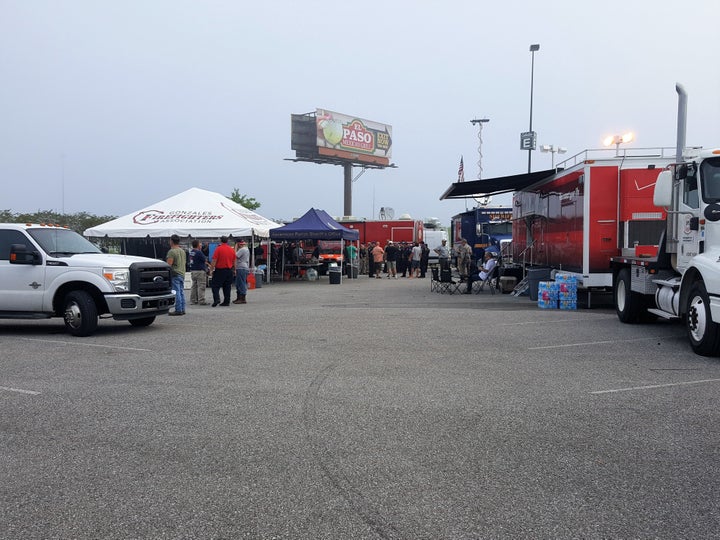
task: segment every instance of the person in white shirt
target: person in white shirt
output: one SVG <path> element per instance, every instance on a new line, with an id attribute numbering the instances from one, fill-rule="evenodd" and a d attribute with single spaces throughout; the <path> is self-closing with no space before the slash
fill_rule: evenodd
<path id="1" fill-rule="evenodd" d="M 447 245 L 447 241 L 443 239 L 440 246 L 436 247 L 433 251 L 438 254 L 439 262 L 441 269 L 445 268 L 449 268 L 449 263 L 450 251 Z"/>
<path id="2" fill-rule="evenodd" d="M 468 276 L 467 286 L 465 294 L 471 294 L 472 290 L 472 285 L 474 281 L 484 281 L 497 264 L 496 253 L 489 251 L 485 251 L 484 262 L 478 269 L 478 272 L 473 273 Z"/>

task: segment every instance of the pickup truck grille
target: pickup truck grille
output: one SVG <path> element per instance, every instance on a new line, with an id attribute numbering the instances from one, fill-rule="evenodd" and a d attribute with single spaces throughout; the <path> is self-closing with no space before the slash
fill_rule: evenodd
<path id="1" fill-rule="evenodd" d="M 172 290 L 171 279 L 171 270 L 169 265 L 161 262 L 133 263 L 130 267 L 130 280 L 131 292 L 139 294 L 141 296 L 149 296 L 168 293 Z"/>

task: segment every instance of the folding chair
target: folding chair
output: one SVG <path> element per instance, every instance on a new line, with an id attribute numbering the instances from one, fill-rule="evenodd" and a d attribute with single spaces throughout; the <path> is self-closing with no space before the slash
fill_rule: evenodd
<path id="1" fill-rule="evenodd" d="M 458 283 L 452 279 L 452 273 L 450 268 L 445 269 L 441 268 L 439 272 L 439 279 L 436 283 L 436 290 L 442 294 L 446 293 L 452 294 L 457 291 Z"/>
<path id="2" fill-rule="evenodd" d="M 439 271 L 437 267 L 431 267 L 431 273 L 430 288 L 431 292 L 438 292 L 440 285 Z"/>
<path id="3" fill-rule="evenodd" d="M 484 280 L 478 280 L 473 283 L 473 289 L 475 289 L 475 284 L 480 284 L 474 294 L 478 294 L 483 291 L 486 285 L 488 285 L 490 292 L 494 295 L 496 289 L 499 289 L 499 276 L 500 264 L 498 263 L 489 272 Z"/>

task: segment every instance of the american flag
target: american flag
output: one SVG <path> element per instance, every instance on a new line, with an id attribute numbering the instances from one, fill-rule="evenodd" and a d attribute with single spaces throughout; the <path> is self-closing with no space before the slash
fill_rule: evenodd
<path id="1" fill-rule="evenodd" d="M 463 158 L 461 155 L 460 166 L 459 164 L 458 175 L 458 182 L 464 182 L 464 171 Z"/>

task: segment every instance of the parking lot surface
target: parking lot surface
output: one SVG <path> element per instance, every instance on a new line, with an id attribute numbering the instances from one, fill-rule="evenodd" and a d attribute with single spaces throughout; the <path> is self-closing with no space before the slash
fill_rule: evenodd
<path id="1" fill-rule="evenodd" d="M 0 321 L 0 509 L 3 538 L 454 539 L 524 538 L 718 538 L 720 361 L 693 355 L 680 324 L 622 325 L 608 307 L 573 311 L 541 310 L 527 298 L 500 294 L 442 295 L 430 291 L 429 279 L 375 280 L 366 277 L 331 286 L 328 281 L 275 283 L 248 292 L 248 305 L 188 306 L 186 317 L 163 317 L 147 328 L 132 328 L 127 322 L 102 321 L 95 336 L 74 339 L 63 332 L 62 321 Z"/>

